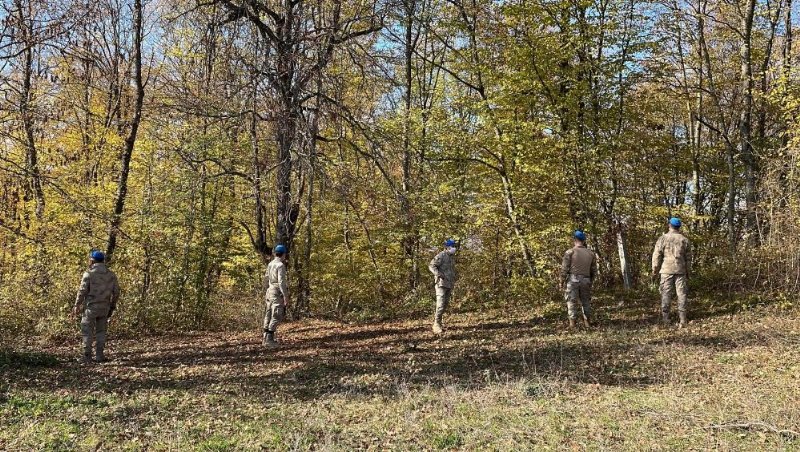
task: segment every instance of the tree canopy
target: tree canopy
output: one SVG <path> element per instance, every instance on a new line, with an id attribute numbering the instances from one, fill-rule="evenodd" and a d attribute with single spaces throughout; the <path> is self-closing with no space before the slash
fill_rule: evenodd
<path id="1" fill-rule="evenodd" d="M 288 245 L 295 316 L 315 315 L 357 319 L 414 313 L 432 297 L 426 264 L 448 236 L 461 241 L 459 299 L 473 304 L 540 303 L 556 297 L 557 268 L 573 229 L 584 229 L 600 259 L 601 285 L 628 288 L 646 283 L 651 247 L 671 216 L 681 216 L 693 241 L 702 285 L 787 294 L 797 291 L 799 248 L 784 239 L 798 233 L 797 112 L 800 107 L 793 0 L 518 0 L 510 1 L 470 0 L 4 0 L 0 14 L 0 317 L 6 331 L 57 331 L 64 326 L 87 255 L 92 248 L 105 249 L 123 287 L 122 322 L 138 330 L 218 327 L 260 304 L 265 261 L 275 243 Z"/>

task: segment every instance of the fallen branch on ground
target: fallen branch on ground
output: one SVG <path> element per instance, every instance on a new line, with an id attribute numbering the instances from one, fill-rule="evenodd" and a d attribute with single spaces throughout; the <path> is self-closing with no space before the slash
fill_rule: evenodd
<path id="1" fill-rule="evenodd" d="M 723 430 L 727 429 L 740 430 L 762 430 L 771 432 L 785 437 L 794 438 L 800 438 L 800 432 L 792 430 L 780 429 L 774 426 L 761 422 L 754 422 L 750 423 L 737 423 L 713 425 L 703 428 L 707 430 Z"/>

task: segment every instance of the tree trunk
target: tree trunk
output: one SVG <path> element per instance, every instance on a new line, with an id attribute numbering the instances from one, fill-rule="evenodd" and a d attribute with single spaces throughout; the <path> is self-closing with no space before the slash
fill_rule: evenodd
<path id="1" fill-rule="evenodd" d="M 626 231 L 625 230 L 626 226 L 623 221 L 615 220 L 616 238 L 620 264 L 620 268 L 623 284 L 625 290 L 630 290 L 632 286 L 632 277 L 630 267 L 630 261 L 627 249 Z"/>
<path id="2" fill-rule="evenodd" d="M 33 95 L 33 70 L 34 50 L 36 46 L 33 26 L 34 21 L 31 1 L 24 4 L 19 0 L 16 3 L 22 43 L 25 47 L 23 54 L 23 82 L 19 107 L 25 136 L 26 158 L 26 170 L 30 178 L 26 193 L 31 193 L 35 199 L 36 207 L 35 213 L 37 220 L 41 222 L 44 213 L 45 201 L 38 160 L 38 152 L 35 139 L 35 119 L 32 105 Z"/>
<path id="3" fill-rule="evenodd" d="M 793 35 L 792 28 L 793 30 L 792 17 L 792 0 L 786 0 L 785 33 L 785 37 L 783 49 L 783 76 L 788 80 L 792 67 L 792 53 Z"/>
<path id="4" fill-rule="evenodd" d="M 524 236 L 518 217 L 515 204 L 511 182 L 506 174 L 502 174 L 501 177 L 507 214 L 524 259 L 524 263 L 529 276 L 535 276 L 536 273 L 531 253 Z"/>
<path id="5" fill-rule="evenodd" d="M 127 194 L 127 189 L 131 158 L 135 147 L 139 125 L 141 121 L 144 96 L 144 87 L 142 75 L 143 6 L 141 0 L 134 0 L 133 23 L 134 33 L 132 45 L 133 51 L 135 95 L 133 116 L 130 122 L 130 129 L 125 141 L 121 161 L 121 168 L 118 181 L 118 186 L 112 219 L 111 219 L 109 235 L 106 250 L 107 260 L 110 261 L 116 249 L 118 235 Z"/>
<path id="6" fill-rule="evenodd" d="M 292 99 L 285 99 L 277 129 L 278 154 L 276 188 L 277 192 L 276 213 L 276 244 L 284 244 L 290 251 L 295 232 L 297 214 L 292 198 L 292 187 L 291 180 L 293 163 L 291 152 L 295 137 L 297 123 L 294 109 L 290 103 Z"/>
<path id="7" fill-rule="evenodd" d="M 263 164 L 260 151 L 257 124 L 257 112 L 256 108 L 258 103 L 257 90 L 258 83 L 254 74 L 251 80 L 251 84 L 253 89 L 251 94 L 252 100 L 252 111 L 250 119 L 249 130 L 252 152 L 252 170 L 253 176 L 252 183 L 252 187 L 255 203 L 253 212 L 256 224 L 255 229 L 255 237 L 250 236 L 256 252 L 258 253 L 264 263 L 268 263 L 270 256 L 270 249 L 267 245 L 266 240 L 266 225 L 264 219 L 264 212 L 262 188 L 262 168 Z M 255 46 L 258 48 L 258 41 Z"/>
<path id="8" fill-rule="evenodd" d="M 701 170 L 700 161 L 702 150 L 702 136 L 703 128 L 700 120 L 703 116 L 704 112 L 704 98 L 703 51 L 703 46 L 697 44 L 697 100 L 694 113 L 693 122 L 693 146 L 692 165 L 693 201 L 695 214 L 698 218 L 703 212 L 703 193 L 701 183 Z M 701 10 L 697 17 L 698 36 L 700 36 L 705 26 L 704 16 Z"/>
<path id="9" fill-rule="evenodd" d="M 767 104 L 766 100 L 769 94 L 768 89 L 768 82 L 769 70 L 772 59 L 773 50 L 776 33 L 779 22 L 783 4 L 783 0 L 779 0 L 775 8 L 774 15 L 772 9 L 768 9 L 767 13 L 769 20 L 769 32 L 763 58 L 759 69 L 760 85 L 759 87 L 761 99 L 759 106 L 756 131 L 757 145 L 761 148 L 765 148 L 766 144 Z"/>
<path id="10" fill-rule="evenodd" d="M 310 276 L 313 241 L 313 214 L 314 178 L 315 167 L 314 156 L 315 150 L 310 148 L 308 183 L 309 189 L 306 201 L 305 241 L 304 245 L 303 264 L 303 271 L 299 273 L 297 306 L 294 312 L 294 318 L 299 319 L 308 314 L 310 310 L 311 288 L 311 280 Z M 316 147 L 312 143 L 311 148 Z"/>
<path id="11" fill-rule="evenodd" d="M 412 193 L 411 182 L 412 178 L 411 171 L 411 164 L 413 153 L 411 146 L 411 137 L 412 133 L 411 120 L 412 98 L 412 61 L 415 45 L 413 30 L 416 5 L 416 0 L 406 0 L 404 4 L 405 16 L 405 23 L 404 98 L 404 125 L 403 150 L 401 207 L 406 235 L 403 240 L 403 246 L 405 257 L 409 262 L 410 267 L 408 278 L 409 289 L 413 291 L 417 286 L 419 278 L 419 271 L 416 258 L 416 251 L 418 239 L 415 233 L 414 217 L 410 200 Z"/>
<path id="12" fill-rule="evenodd" d="M 735 209 L 736 199 L 736 181 L 737 177 L 735 163 L 735 154 L 736 150 L 730 145 L 728 145 L 726 159 L 728 171 L 728 198 L 726 215 L 728 230 L 728 239 L 729 251 L 732 257 L 735 253 L 736 249 Z"/>
<path id="13" fill-rule="evenodd" d="M 319 119 L 321 104 L 320 98 L 322 89 L 321 75 L 317 75 L 316 93 L 315 100 L 315 107 L 310 113 L 311 117 L 308 126 L 307 136 L 308 154 L 308 163 L 307 167 L 308 177 L 308 192 L 306 200 L 305 238 L 302 269 L 298 267 L 298 297 L 296 307 L 293 312 L 293 318 L 298 319 L 308 314 L 310 310 L 311 288 L 311 262 L 313 243 L 313 222 L 314 190 L 316 167 L 317 137 L 319 133 Z"/>
<path id="14" fill-rule="evenodd" d="M 144 255 L 144 261 L 141 271 L 142 279 L 139 304 L 145 307 L 152 282 L 153 246 L 153 242 L 152 238 L 149 234 L 143 238 L 142 247 L 142 251 Z M 146 222 L 151 221 L 152 209 L 154 201 L 153 171 L 154 159 L 151 154 L 147 164 L 147 176 L 142 198 L 140 227 L 142 231 L 146 230 Z"/>
<path id="15" fill-rule="evenodd" d="M 750 233 L 754 232 L 756 216 L 755 206 L 757 199 L 756 189 L 757 181 L 757 164 L 752 144 L 753 80 L 751 50 L 752 33 L 756 2 L 755 0 L 746 0 L 745 10 L 741 20 L 742 44 L 740 48 L 741 66 L 740 70 L 741 84 L 741 89 L 743 97 L 743 104 L 739 119 L 739 150 L 745 171 L 745 199 L 747 212 L 746 221 L 746 230 Z"/>

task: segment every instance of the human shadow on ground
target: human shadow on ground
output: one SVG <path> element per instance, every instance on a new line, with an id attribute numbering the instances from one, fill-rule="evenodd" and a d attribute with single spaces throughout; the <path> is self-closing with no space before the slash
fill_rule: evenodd
<path id="1" fill-rule="evenodd" d="M 17 351 L 5 349 L 0 349 L 0 372 L 8 368 L 42 368 L 55 367 L 59 366 L 59 359 L 57 355 L 43 352 L 29 351 Z"/>
<path id="2" fill-rule="evenodd" d="M 717 351 L 728 351 L 753 346 L 763 346 L 771 344 L 770 338 L 752 331 L 738 333 L 734 335 L 722 335 L 718 334 L 708 335 L 674 335 L 652 340 L 648 343 L 655 345 L 674 345 L 696 347 L 702 347 Z"/>

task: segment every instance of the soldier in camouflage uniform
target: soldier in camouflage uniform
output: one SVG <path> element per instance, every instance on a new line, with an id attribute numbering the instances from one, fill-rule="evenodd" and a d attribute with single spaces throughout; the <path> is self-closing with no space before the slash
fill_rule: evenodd
<path id="1" fill-rule="evenodd" d="M 98 362 L 106 361 L 104 351 L 108 321 L 113 314 L 120 295 L 120 289 L 116 275 L 105 266 L 105 255 L 99 251 L 93 251 L 90 256 L 89 269 L 83 274 L 76 300 L 73 309 L 73 315 L 77 317 L 81 316 L 81 329 L 84 351 L 82 361 L 89 364 L 92 360 L 92 343 L 95 338 L 96 355 L 94 359 Z"/>
<path id="2" fill-rule="evenodd" d="M 264 331 L 263 336 L 263 345 L 270 347 L 274 347 L 278 345 L 275 337 L 278 324 L 284 319 L 289 300 L 287 269 L 284 260 L 286 253 L 286 247 L 280 243 L 273 249 L 274 259 L 268 264 L 266 278 L 268 286 L 266 294 L 266 311 L 263 326 Z"/>
<path id="3" fill-rule="evenodd" d="M 439 334 L 443 332 L 442 319 L 443 315 L 449 304 L 456 277 L 456 273 L 454 263 L 454 256 L 457 250 L 457 244 L 453 239 L 448 239 L 445 243 L 445 249 L 437 254 L 432 260 L 429 265 L 429 270 L 434 274 L 436 295 L 436 305 L 434 322 L 432 328 L 434 333 Z"/>
<path id="4" fill-rule="evenodd" d="M 652 257 L 652 270 L 653 278 L 660 273 L 660 284 L 662 319 L 665 325 L 670 324 L 670 305 L 673 292 L 677 292 L 679 317 L 680 321 L 679 327 L 684 328 L 687 324 L 687 313 L 688 281 L 691 269 L 691 245 L 689 241 L 680 231 L 682 224 L 679 218 L 671 218 L 669 222 L 670 231 L 658 238 Z"/>
<path id="5" fill-rule="evenodd" d="M 565 253 L 562 262 L 561 276 L 566 287 L 565 294 L 568 310 L 570 328 L 575 328 L 578 311 L 577 303 L 579 299 L 582 306 L 582 316 L 585 327 L 590 327 L 591 303 L 591 294 L 592 284 L 597 272 L 597 260 L 595 254 L 586 247 L 586 234 L 579 230 L 574 232 L 573 237 L 574 246 Z"/>

